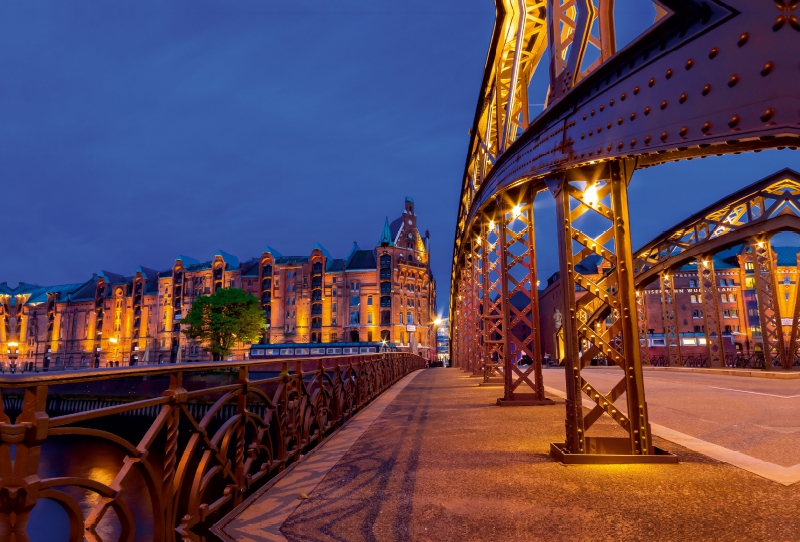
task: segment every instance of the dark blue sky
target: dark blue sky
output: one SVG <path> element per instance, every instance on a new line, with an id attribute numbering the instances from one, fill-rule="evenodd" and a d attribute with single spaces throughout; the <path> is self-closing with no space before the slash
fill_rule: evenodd
<path id="1" fill-rule="evenodd" d="M 378 242 L 384 216 L 398 216 L 405 195 L 415 198 L 421 229 L 430 229 L 441 311 L 446 310 L 454 223 L 466 147 L 494 15 L 492 0 L 309 1 L 33 1 L 0 3 L 0 171 L 7 234 L 0 263 L 0 281 L 51 284 L 82 281 L 101 268 L 130 275 L 138 265 L 167 269 L 178 253 L 206 260 L 219 248 L 245 258 L 258 255 L 267 243 L 287 254 L 308 254 L 317 241 L 338 256 L 345 256 L 354 240 L 366 248 Z M 800 168 L 798 154 L 778 151 L 677 163 L 636 173 L 631 191 L 635 246 L 725 194 L 785 166 Z M 542 194 L 537 223 L 541 278 L 556 269 L 552 202 Z M 624 43 L 651 17 L 640 10 L 622 21 L 619 36 Z M 632 6 L 632 0 L 619 0 L 618 10 Z"/>

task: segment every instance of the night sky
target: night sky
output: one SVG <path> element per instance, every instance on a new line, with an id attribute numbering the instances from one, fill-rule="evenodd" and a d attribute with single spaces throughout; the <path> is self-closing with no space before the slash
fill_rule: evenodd
<path id="1" fill-rule="evenodd" d="M 140 265 L 166 270 L 179 253 L 205 260 L 221 249 L 245 259 L 260 254 L 267 243 L 285 254 L 308 255 L 317 241 L 337 257 L 346 257 L 354 240 L 364 248 L 377 244 L 384 219 L 400 215 L 405 195 L 415 198 L 420 229 L 431 231 L 433 269 L 438 282 L 439 310 L 446 313 L 453 234 L 466 148 L 494 16 L 492 0 L 386 1 L 309 0 L 273 1 L 33 1 L 0 3 L 0 170 L 6 235 L 0 260 L 0 281 L 54 284 L 83 281 L 102 269 L 130 275 Z M 786 166 L 800 170 L 800 155 L 787 150 L 681 162 L 636 172 L 630 191 L 634 246 L 640 245 L 681 219 L 733 191 Z M 537 198 L 538 269 L 542 280 L 556 270 L 553 203 L 546 193 Z M 652 20 L 650 3 L 618 0 L 619 40 L 623 45 Z"/>

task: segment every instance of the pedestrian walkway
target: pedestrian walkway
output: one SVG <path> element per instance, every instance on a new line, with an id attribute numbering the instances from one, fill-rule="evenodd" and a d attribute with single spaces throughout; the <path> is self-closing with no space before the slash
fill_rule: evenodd
<path id="1" fill-rule="evenodd" d="M 555 406 L 504 408 L 494 406 L 500 389 L 482 386 L 456 369 L 432 369 L 418 372 L 387 405 L 377 401 L 358 416 L 372 416 L 355 441 L 335 446 L 343 453 L 327 472 L 316 472 L 321 481 L 304 495 L 295 495 L 297 506 L 283 521 L 278 532 L 288 541 L 427 540 L 436 542 L 490 540 L 522 541 L 629 540 L 797 540 L 800 532 L 800 484 L 785 486 L 656 437 L 655 444 L 680 456 L 678 465 L 612 465 L 564 466 L 549 459 L 549 443 L 563 440 L 564 404 L 555 394 Z M 269 489 L 227 521 L 223 531 L 234 540 L 257 542 L 276 539 L 259 533 L 257 526 L 275 508 Z M 335 441 L 331 438 L 311 459 Z M 368 413 L 373 407 L 382 409 L 378 415 Z M 613 425 L 603 425 L 598 429 L 613 431 Z"/>

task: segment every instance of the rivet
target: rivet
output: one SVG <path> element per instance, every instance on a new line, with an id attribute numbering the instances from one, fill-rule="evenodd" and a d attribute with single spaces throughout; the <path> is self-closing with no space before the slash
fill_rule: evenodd
<path id="1" fill-rule="evenodd" d="M 738 46 L 741 47 L 746 44 L 748 40 L 749 34 L 745 32 L 746 33 L 741 34 L 737 43 Z"/>
<path id="2" fill-rule="evenodd" d="M 649 81 L 648 85 L 649 87 L 653 87 L 655 83 L 655 79 L 653 78 L 652 77 Z"/>
<path id="3" fill-rule="evenodd" d="M 615 102 L 614 103 L 614 99 L 610 99 L 609 104 L 609 106 L 613 106 Z"/>
<path id="4" fill-rule="evenodd" d="M 602 127 L 601 126 L 597 128 L 597 133 L 600 133 L 602 131 Z"/>
<path id="5" fill-rule="evenodd" d="M 731 87 L 735 86 L 738 82 L 738 75 L 735 75 L 735 74 L 729 79 L 728 84 L 728 86 Z"/>
<path id="6" fill-rule="evenodd" d="M 599 108 L 599 109 L 601 112 L 604 111 L 604 105 L 601 104 Z"/>
<path id="7" fill-rule="evenodd" d="M 634 95 L 636 95 L 639 93 L 639 89 L 640 90 L 638 86 L 636 86 L 633 91 Z"/>
<path id="8" fill-rule="evenodd" d="M 589 136 L 592 136 L 593 135 L 593 131 L 591 129 L 589 132 Z"/>
<path id="9" fill-rule="evenodd" d="M 673 75 L 673 71 L 670 69 L 668 69 L 665 75 L 666 79 L 669 79 Z"/>
<path id="10" fill-rule="evenodd" d="M 621 116 L 618 120 L 618 125 L 621 125 L 623 122 L 623 120 Z"/>
<path id="11" fill-rule="evenodd" d="M 623 101 L 626 99 L 626 94 L 624 93 L 622 93 L 620 98 L 622 102 Z"/>
<path id="12" fill-rule="evenodd" d="M 667 101 L 665 100 L 661 102 L 660 109 L 663 110 L 667 107 Z"/>
<path id="13" fill-rule="evenodd" d="M 649 115 L 650 111 L 650 107 L 646 107 L 644 111 L 645 116 L 646 115 Z"/>
<path id="14" fill-rule="evenodd" d="M 581 139 L 583 140 L 585 138 L 585 134 L 581 134 Z"/>
<path id="15" fill-rule="evenodd" d="M 593 110 L 591 110 L 590 115 L 593 116 L 595 115 L 595 111 Z"/>
<path id="16" fill-rule="evenodd" d="M 618 149 L 622 149 L 624 145 L 623 142 L 619 142 L 618 145 Z"/>
<path id="17" fill-rule="evenodd" d="M 651 140 L 651 135 L 650 137 L 649 135 L 645 137 L 644 142 L 647 146 L 649 144 Z"/>
<path id="18" fill-rule="evenodd" d="M 586 120 L 587 119 L 587 115 L 585 113 L 583 116 L 583 120 Z"/>
<path id="19" fill-rule="evenodd" d="M 610 143 L 607 147 L 607 150 L 610 151 L 611 151 L 612 147 L 612 146 Z"/>
<path id="20" fill-rule="evenodd" d="M 687 97 L 688 96 L 684 93 L 682 93 L 679 99 L 679 103 L 682 104 L 686 101 Z"/>
<path id="21" fill-rule="evenodd" d="M 610 129 L 612 125 L 611 122 L 608 122 L 607 125 L 607 129 Z"/>
<path id="22" fill-rule="evenodd" d="M 635 119 L 635 113 L 631 113 L 630 118 L 631 121 Z"/>
<path id="23" fill-rule="evenodd" d="M 687 60 L 685 67 L 686 70 L 690 70 L 693 66 L 693 61 L 694 60 L 691 59 Z"/>
<path id="24" fill-rule="evenodd" d="M 733 128 L 737 126 L 740 120 L 740 119 L 739 115 L 734 115 L 731 119 L 728 124 L 730 128 Z"/>
<path id="25" fill-rule="evenodd" d="M 632 147 L 634 147 L 636 144 L 636 139 L 632 139 L 630 145 Z"/>
<path id="26" fill-rule="evenodd" d="M 707 133 L 710 130 L 711 126 L 710 122 L 705 122 L 702 127 L 701 130 L 703 133 Z"/>
<path id="27" fill-rule="evenodd" d="M 716 57 L 719 51 L 717 47 L 715 47 L 710 50 L 709 55 L 708 55 L 710 59 L 712 59 Z"/>
<path id="28" fill-rule="evenodd" d="M 710 84 L 709 86 L 708 84 L 704 86 L 701 92 L 702 95 L 705 96 L 709 93 L 711 89 Z"/>
<path id="29" fill-rule="evenodd" d="M 768 108 L 761 116 L 760 118 L 762 122 L 766 122 L 770 120 L 773 116 L 774 112 L 773 108 Z"/>
<path id="30" fill-rule="evenodd" d="M 767 75 L 772 71 L 773 67 L 774 66 L 772 62 L 767 62 L 764 66 L 760 72 L 762 76 L 766 76 Z"/>
<path id="31" fill-rule="evenodd" d="M 668 135 L 668 134 L 665 130 L 661 135 L 661 140 L 664 141 L 667 139 Z"/>

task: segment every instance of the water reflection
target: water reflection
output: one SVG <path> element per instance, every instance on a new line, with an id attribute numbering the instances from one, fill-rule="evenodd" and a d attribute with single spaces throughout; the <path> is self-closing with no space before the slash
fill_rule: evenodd
<path id="1" fill-rule="evenodd" d="M 42 446 L 39 473 L 41 479 L 66 476 L 88 478 L 109 486 L 122 467 L 125 454 L 113 444 L 92 437 L 54 436 L 47 439 Z M 67 542 L 69 537 L 69 525 L 67 516 L 58 503 L 41 498 L 32 512 L 28 528 L 32 542 Z M 153 536 L 153 525 L 150 499 L 144 481 L 135 467 L 122 484 L 121 494 L 131 511 L 136 527 L 134 542 L 150 542 Z M 99 539 L 106 542 L 118 540 L 121 533 L 118 517 L 110 507 L 98 525 L 96 531 Z M 78 501 L 85 517 L 103 498 L 95 492 L 72 487 L 57 487 Z M 160 460 L 155 458 L 156 476 L 160 476 Z"/>

